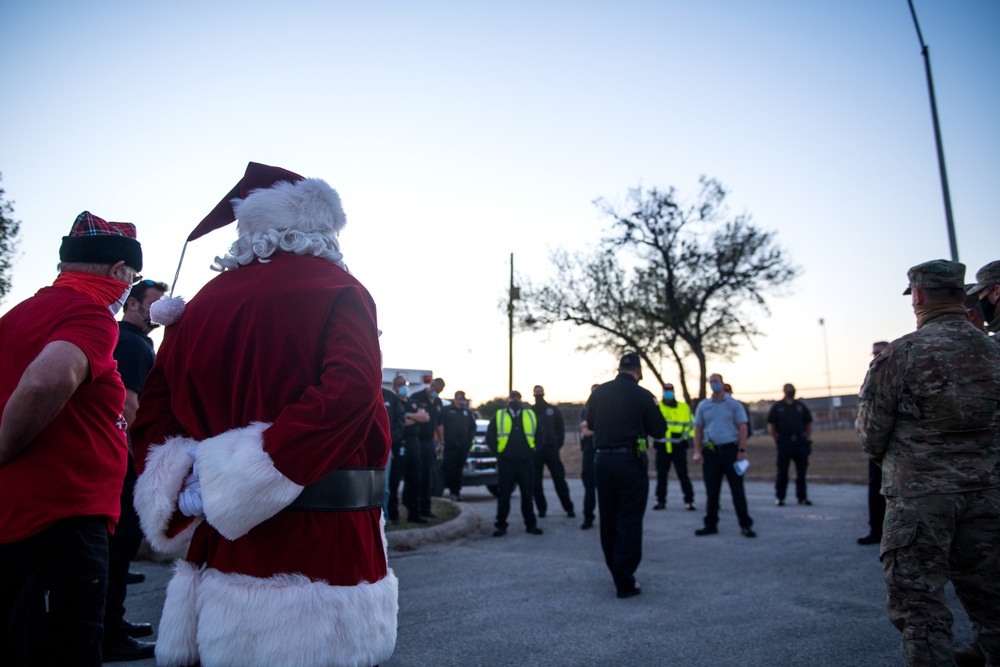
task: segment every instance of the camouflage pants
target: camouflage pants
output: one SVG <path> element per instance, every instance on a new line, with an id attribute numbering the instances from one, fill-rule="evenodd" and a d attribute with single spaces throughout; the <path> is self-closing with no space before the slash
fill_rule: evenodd
<path id="1" fill-rule="evenodd" d="M 945 584 L 950 580 L 969 617 L 979 643 L 993 665 L 1000 665 L 1000 488 L 983 491 L 904 498 L 888 498 L 880 558 L 888 591 L 888 617 L 902 635 L 901 653 L 907 665 L 953 665 L 952 616 L 944 601 Z"/>

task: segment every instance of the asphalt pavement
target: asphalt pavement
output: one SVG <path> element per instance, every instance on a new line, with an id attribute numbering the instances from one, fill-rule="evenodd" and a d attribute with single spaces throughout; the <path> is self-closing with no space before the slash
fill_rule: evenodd
<path id="1" fill-rule="evenodd" d="M 581 530 L 582 485 L 579 479 L 568 480 L 578 516 L 570 520 L 561 509 L 549 479 L 545 480 L 550 515 L 538 521 L 545 535 L 526 534 L 515 498 L 507 536 L 492 538 L 495 501 L 483 488 L 465 489 L 462 518 L 431 530 L 390 534 L 390 564 L 401 583 L 396 651 L 382 667 L 517 666 L 559 667 L 636 665 L 837 667 L 899 665 L 899 634 L 885 618 L 885 590 L 876 546 L 858 546 L 855 539 L 867 532 L 866 487 L 858 485 L 810 484 L 811 506 L 774 506 L 772 484 L 749 481 L 746 490 L 757 539 L 741 536 L 727 487 L 723 490 L 719 535 L 696 537 L 693 532 L 702 525 L 704 498 L 700 481 L 695 483 L 698 512 L 685 511 L 673 479 L 666 511 L 647 510 L 644 526 L 644 557 L 636 576 L 643 594 L 618 600 L 600 548 L 597 529 Z M 130 586 L 126 603 L 129 620 L 158 623 L 171 565 L 139 560 L 132 567 L 148 575 L 145 583 Z M 972 641 L 971 629 L 955 595 L 949 590 L 957 646 Z M 144 667 L 156 664 L 148 660 L 130 663 Z"/>

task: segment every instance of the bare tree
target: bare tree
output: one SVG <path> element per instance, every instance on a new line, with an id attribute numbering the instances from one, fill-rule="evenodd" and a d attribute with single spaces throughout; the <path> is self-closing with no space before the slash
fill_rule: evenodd
<path id="1" fill-rule="evenodd" d="M 20 222 L 12 218 L 14 211 L 13 203 L 4 199 L 5 191 L 0 187 L 0 302 L 8 294 L 12 285 L 10 276 L 18 242 L 17 237 L 20 227 Z M 0 174 L 0 181 L 2 181 L 2 174 Z"/>
<path id="2" fill-rule="evenodd" d="M 752 318 L 755 313 L 769 314 L 766 296 L 792 280 L 798 273 L 774 241 L 774 235 L 755 226 L 747 213 L 728 217 L 723 186 L 716 179 L 700 178 L 701 191 L 691 204 L 678 202 L 674 187 L 666 191 L 633 189 L 629 192 L 627 212 L 618 210 L 602 198 L 594 202 L 612 221 L 611 228 L 595 252 L 571 254 L 561 248 L 550 253 L 556 276 L 536 289 L 526 280 L 519 308 L 521 329 L 540 329 L 565 321 L 585 329 L 588 337 L 580 348 L 637 352 L 662 384 L 661 370 L 668 362 L 676 367 L 685 399 L 691 401 L 684 361 L 693 356 L 698 364 L 698 399 L 706 397 L 708 357 L 732 358 L 742 343 L 762 334 Z"/>

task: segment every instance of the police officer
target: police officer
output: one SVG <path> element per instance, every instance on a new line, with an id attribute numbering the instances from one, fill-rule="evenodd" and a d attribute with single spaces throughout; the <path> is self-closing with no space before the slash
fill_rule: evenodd
<path id="1" fill-rule="evenodd" d="M 964 305 L 964 264 L 936 259 L 910 268 L 908 289 L 917 319 L 917 330 L 892 342 L 871 364 L 862 387 L 856 428 L 865 452 L 882 467 L 882 492 L 888 502 L 880 553 L 887 590 L 889 619 L 902 634 L 902 655 L 908 665 L 955 664 L 952 649 L 952 615 L 945 601 L 945 586 L 949 579 L 970 618 L 976 639 L 989 664 L 1000 664 L 1000 565 L 997 554 L 1000 525 L 1000 451 L 997 446 L 997 425 L 1000 418 L 1000 348 L 967 320 Z"/>
<path id="2" fill-rule="evenodd" d="M 693 421 L 689 406 L 685 403 L 676 400 L 674 386 L 669 382 L 663 385 L 663 392 L 659 407 L 667 425 L 666 438 L 654 440 L 655 458 L 657 475 L 656 494 L 657 501 L 653 510 L 666 510 L 668 476 L 672 463 L 675 469 L 683 493 L 685 509 L 695 511 L 693 487 L 688 474 L 686 454 L 693 434 Z"/>
<path id="3" fill-rule="evenodd" d="M 588 428 L 586 420 L 589 407 L 589 399 L 580 412 L 580 427 L 581 435 L 580 439 L 581 451 L 581 478 L 584 488 L 583 513 L 584 520 L 580 528 L 586 530 L 593 527 L 595 518 L 596 498 L 596 480 L 594 470 L 594 461 L 595 455 L 593 431 Z M 591 393 L 599 385 L 591 385 Z"/>
<path id="4" fill-rule="evenodd" d="M 420 425 L 428 422 L 430 418 L 427 412 L 409 397 L 409 388 L 404 376 L 397 376 L 394 381 L 394 390 L 400 402 L 404 415 L 404 427 L 402 437 L 397 448 L 395 441 L 392 446 L 394 463 L 390 471 L 390 484 L 387 516 L 390 523 L 397 524 L 399 519 L 397 492 L 400 481 L 404 483 L 402 501 L 408 512 L 408 520 L 412 523 L 428 523 L 427 519 L 420 516 L 418 501 L 418 489 L 420 482 L 421 459 L 419 437 Z"/>
<path id="5" fill-rule="evenodd" d="M 468 401 L 464 391 L 457 391 L 451 404 L 443 409 L 440 416 L 440 423 L 443 430 L 444 444 L 444 455 L 442 467 L 445 486 L 449 489 L 452 501 L 461 501 L 462 475 L 476 432 L 476 420 L 468 405 Z"/>
<path id="6" fill-rule="evenodd" d="M 390 489 L 395 496 L 399 481 L 402 477 L 402 468 L 396 471 L 397 475 L 395 486 L 392 485 L 393 475 L 393 460 L 400 456 L 399 452 L 402 445 L 403 434 L 405 426 L 405 413 L 402 401 L 394 390 L 406 382 L 402 375 L 397 375 L 393 382 L 393 390 L 382 388 L 383 401 L 389 418 L 391 442 L 391 452 L 386 464 L 386 481 L 383 506 L 385 517 L 390 520 L 389 504 L 390 500 Z M 398 505 L 396 511 L 396 523 L 398 523 Z M 400 458 L 397 468 L 402 463 Z"/>
<path id="7" fill-rule="evenodd" d="M 489 425 L 486 436 L 486 443 L 498 456 L 498 483 L 496 529 L 492 536 L 499 537 L 506 535 L 511 496 L 515 485 L 519 488 L 521 499 L 521 509 L 527 532 L 534 535 L 540 535 L 544 532 L 538 527 L 532 500 L 534 485 L 534 468 L 533 455 L 538 425 L 535 413 L 523 404 L 520 392 L 512 391 L 508 397 L 507 408 L 499 410 Z"/>
<path id="8" fill-rule="evenodd" d="M 437 456 L 443 452 L 442 428 L 440 426 L 440 414 L 443 406 L 439 393 L 446 387 L 443 378 L 434 378 L 428 387 L 412 394 L 411 399 L 429 415 L 428 421 L 420 424 L 418 434 L 420 454 L 419 481 L 417 500 L 420 517 L 435 518 L 431 510 L 431 498 L 439 481 Z"/>
<path id="9" fill-rule="evenodd" d="M 600 537 L 606 564 L 612 574 L 619 598 L 628 598 L 640 594 L 634 575 L 642 556 L 642 525 L 649 489 L 648 464 L 646 444 L 648 438 L 662 438 L 666 430 L 666 424 L 653 395 L 637 384 L 642 377 L 640 358 L 634 353 L 628 353 L 621 358 L 616 379 L 596 387 L 588 402 L 587 426 L 595 433 L 595 469 L 600 520 Z"/>
<path id="10" fill-rule="evenodd" d="M 800 401 L 795 399 L 795 387 L 787 382 L 783 387 L 783 399 L 773 404 L 767 418 L 769 432 L 777 447 L 777 457 L 776 496 L 775 505 L 784 507 L 788 481 L 788 471 L 790 462 L 794 461 L 796 472 L 796 494 L 799 505 L 813 505 L 807 496 L 806 483 L 806 474 L 811 446 L 812 417 L 808 407 Z"/>
<path id="11" fill-rule="evenodd" d="M 559 410 L 547 402 L 544 397 L 544 388 L 537 384 L 533 389 L 535 403 L 533 408 L 539 423 L 539 438 L 536 443 L 535 456 L 535 480 L 534 495 L 539 517 L 545 517 L 548 506 L 543 487 L 543 475 L 545 466 L 548 466 L 551 478 L 558 497 L 563 508 L 569 518 L 575 518 L 574 508 L 565 478 L 565 470 L 560 458 L 560 450 L 565 440 L 565 429 L 563 416 Z"/>

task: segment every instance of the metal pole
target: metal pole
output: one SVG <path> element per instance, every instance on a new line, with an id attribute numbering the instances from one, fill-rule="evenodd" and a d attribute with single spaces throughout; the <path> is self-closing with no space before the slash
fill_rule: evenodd
<path id="1" fill-rule="evenodd" d="M 508 305 L 509 333 L 509 352 L 508 385 L 508 397 L 513 389 L 513 329 L 515 290 L 514 281 L 514 256 L 511 252 L 510 259 L 510 279 Z"/>
<path id="2" fill-rule="evenodd" d="M 952 261 L 959 261 L 958 251 L 953 219 L 951 203 L 938 115 L 930 65 L 929 50 L 923 39 L 912 0 L 908 0 L 909 5 L 916 29 L 924 58 L 932 115 L 937 152 L 941 182 L 942 186 L 948 234 Z"/>
<path id="3" fill-rule="evenodd" d="M 832 381 L 831 377 L 829 357 L 827 341 L 827 336 L 824 319 L 820 317 L 819 323 L 823 331 L 823 337 L 826 368 L 829 403 L 829 428 L 834 428 L 834 400 L 832 392 Z"/>

